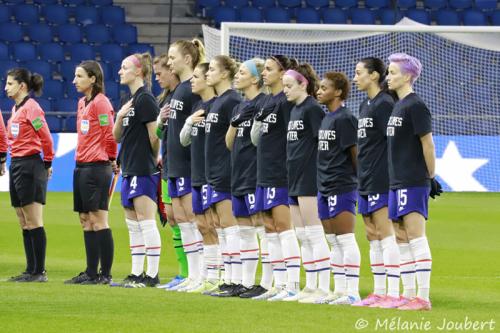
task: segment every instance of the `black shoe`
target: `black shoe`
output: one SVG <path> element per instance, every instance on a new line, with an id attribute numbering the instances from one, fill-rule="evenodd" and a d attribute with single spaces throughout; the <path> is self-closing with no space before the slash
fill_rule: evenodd
<path id="1" fill-rule="evenodd" d="M 17 281 L 18 282 L 47 282 L 48 280 L 48 278 L 46 273 L 45 271 L 41 273 L 34 273 L 29 275 L 25 278 Z"/>
<path id="2" fill-rule="evenodd" d="M 258 286 L 254 286 L 251 288 L 246 292 L 239 295 L 240 298 L 251 298 L 259 296 L 267 292 L 267 289 L 259 285 Z"/>
<path id="3" fill-rule="evenodd" d="M 76 276 L 70 279 L 65 281 L 64 284 L 82 284 L 85 282 L 95 279 L 96 278 L 93 278 L 85 272 L 81 272 Z"/>
<path id="4" fill-rule="evenodd" d="M 16 282 L 20 280 L 25 279 L 31 275 L 29 272 L 25 271 L 26 272 L 22 272 L 20 275 L 14 276 L 12 277 L 7 280 L 9 282 Z"/>
<path id="5" fill-rule="evenodd" d="M 233 285 L 233 288 L 230 289 L 222 292 L 217 295 L 217 297 L 237 297 L 241 294 L 246 292 L 250 290 L 240 284 L 237 285 Z"/>
<path id="6" fill-rule="evenodd" d="M 220 285 L 219 285 L 218 289 L 213 291 L 209 293 L 210 296 L 214 296 L 216 297 L 220 295 L 222 293 L 224 293 L 233 289 L 235 285 L 233 284 L 228 284 L 224 283 Z"/>
<path id="7" fill-rule="evenodd" d="M 144 286 L 145 287 L 155 287 L 160 284 L 160 281 L 157 274 L 155 277 L 151 277 L 147 275 L 145 275 L 141 282 Z"/>
<path id="8" fill-rule="evenodd" d="M 112 281 L 108 284 L 112 287 L 126 287 L 128 286 L 137 284 L 141 282 L 144 277 L 144 273 L 142 273 L 142 274 L 138 276 L 133 274 L 131 274 L 126 277 L 121 281 L 119 282 L 114 282 Z"/>
<path id="9" fill-rule="evenodd" d="M 112 280 L 112 276 L 110 275 L 102 275 L 101 273 L 98 277 L 98 284 L 107 285 L 109 285 L 110 284 Z"/>

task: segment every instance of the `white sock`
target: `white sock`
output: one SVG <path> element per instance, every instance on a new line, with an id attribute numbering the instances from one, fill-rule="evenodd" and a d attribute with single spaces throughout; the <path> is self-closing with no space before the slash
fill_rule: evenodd
<path id="1" fill-rule="evenodd" d="M 415 264 L 415 260 L 410 249 L 410 243 L 399 243 L 398 245 L 400 252 L 400 263 L 401 277 L 403 288 L 403 296 L 407 298 L 412 298 L 416 296 L 416 283 Z"/>
<path id="2" fill-rule="evenodd" d="M 369 251 L 371 270 L 373 275 L 374 283 L 374 294 L 380 295 L 382 296 L 386 295 L 386 274 L 384 264 L 383 252 L 381 244 L 379 240 L 373 240 L 369 242 L 370 244 L 370 251 Z"/>
<path id="3" fill-rule="evenodd" d="M 430 280 L 431 274 L 432 260 L 431 253 L 427 238 L 424 236 L 416 239 L 410 240 L 410 248 L 414 258 L 415 258 L 416 274 L 418 289 L 417 296 L 429 302 Z"/>
<path id="4" fill-rule="evenodd" d="M 330 290 L 330 259 L 329 248 L 325 236 L 324 230 L 322 225 L 316 225 L 312 226 L 305 226 L 306 236 L 312 245 L 313 249 L 313 254 L 317 272 L 318 276 L 318 288 L 324 292 L 328 293 Z"/>
<path id="5" fill-rule="evenodd" d="M 219 275 L 218 256 L 220 252 L 219 245 L 215 244 L 216 245 L 204 245 L 204 257 L 205 265 L 207 268 L 207 274 L 206 279 L 212 281 L 216 281 L 219 279 Z"/>
<path id="6" fill-rule="evenodd" d="M 226 246 L 227 252 L 230 256 L 231 268 L 231 284 L 242 284 L 242 264 L 240 256 L 240 237 L 239 226 L 231 226 L 233 227 L 224 228 L 224 232 L 226 240 Z"/>
<path id="7" fill-rule="evenodd" d="M 331 246 L 330 258 L 330 262 L 331 268 L 334 278 L 334 294 L 345 294 L 347 291 L 347 283 L 345 274 L 344 259 L 344 254 L 342 248 L 339 243 L 335 234 L 327 234 L 326 237 Z"/>
<path id="8" fill-rule="evenodd" d="M 145 245 L 147 262 L 147 268 L 146 275 L 155 278 L 158 274 L 160 257 L 161 249 L 161 237 L 159 231 L 157 227 L 156 220 L 152 219 L 150 220 L 146 220 L 138 221 L 143 235 Z"/>
<path id="9" fill-rule="evenodd" d="M 198 244 L 192 223 L 188 222 L 186 223 L 178 223 L 181 232 L 181 236 L 185 253 L 187 258 L 188 266 L 188 274 L 190 279 L 196 281 L 201 281 L 200 266 L 200 258 L 199 253 Z"/>
<path id="10" fill-rule="evenodd" d="M 200 269 L 200 274 L 203 281 L 207 278 L 207 273 L 208 275 L 207 269 L 204 258 L 204 252 L 203 237 L 200 232 L 195 221 L 194 223 L 193 221 L 192 226 L 196 238 L 199 255 Z"/>
<path id="11" fill-rule="evenodd" d="M 132 265 L 131 274 L 138 276 L 142 274 L 144 269 L 145 251 L 145 244 L 142 232 L 138 221 L 126 219 L 126 223 L 128 228 L 129 234 L 129 238 L 132 260 Z"/>
<path id="12" fill-rule="evenodd" d="M 272 267 L 275 284 L 276 287 L 284 287 L 286 283 L 286 269 L 283 257 L 281 244 L 277 233 L 267 233 L 266 238 L 268 239 L 269 253 L 270 258 Z"/>
<path id="13" fill-rule="evenodd" d="M 255 276 L 257 268 L 259 256 L 258 257 L 259 250 L 259 246 L 256 232 L 256 228 L 252 226 L 239 226 L 241 240 L 240 243 L 240 248 L 242 267 L 242 285 L 249 288 L 255 285 Z"/>
<path id="14" fill-rule="evenodd" d="M 282 251 L 286 265 L 287 275 L 287 289 L 295 291 L 298 287 L 300 280 L 300 265 L 301 259 L 300 254 L 300 250 L 295 230 L 291 229 L 278 234 L 281 245 Z"/>
<path id="15" fill-rule="evenodd" d="M 272 286 L 273 279 L 272 268 L 269 256 L 268 242 L 265 231 L 265 228 L 261 226 L 256 228 L 257 232 L 260 242 L 260 255 L 262 267 L 262 271 L 260 285 L 261 286 L 266 289 L 269 290 Z"/>
<path id="16" fill-rule="evenodd" d="M 361 261 L 359 248 L 355 237 L 354 233 L 350 233 L 342 235 L 337 235 L 337 239 L 342 248 L 344 255 L 344 263 L 346 275 L 347 285 L 347 291 L 348 295 L 357 296 L 359 295 L 359 281 L 360 261 Z"/>
<path id="17" fill-rule="evenodd" d="M 306 288 L 315 290 L 317 287 L 317 277 L 316 266 L 314 260 L 313 251 L 313 247 L 306 235 L 305 228 L 299 227 L 300 228 L 295 228 L 296 232 L 297 238 L 300 242 L 301 247 L 302 261 L 303 266 L 306 273 Z"/>
<path id="18" fill-rule="evenodd" d="M 395 235 L 384 238 L 385 239 L 381 240 L 381 244 L 383 251 L 384 264 L 387 276 L 387 281 L 388 291 L 387 293 L 389 296 L 399 298 L 399 294 L 400 266 L 400 260 L 399 249 L 397 245 Z"/>
<path id="19" fill-rule="evenodd" d="M 225 235 L 224 233 L 224 229 L 220 228 L 216 228 L 217 236 L 218 234 L 219 243 L 221 254 L 221 258 L 219 262 L 221 266 L 220 265 L 221 276 L 223 277 L 225 285 L 226 284 L 230 284 L 231 282 L 231 260 L 229 255 L 228 255 Z"/>

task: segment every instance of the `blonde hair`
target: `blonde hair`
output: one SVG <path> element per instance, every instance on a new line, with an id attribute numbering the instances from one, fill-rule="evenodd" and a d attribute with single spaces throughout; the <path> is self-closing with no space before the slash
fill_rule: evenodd
<path id="1" fill-rule="evenodd" d="M 240 64 L 230 57 L 225 55 L 218 55 L 213 58 L 213 59 L 221 69 L 229 72 L 229 79 L 232 80 L 237 72 Z"/>
<path id="2" fill-rule="evenodd" d="M 151 89 L 152 83 L 152 74 L 153 70 L 152 65 L 152 57 L 150 53 L 148 52 L 144 52 L 146 53 L 136 53 L 132 55 L 137 58 L 139 61 L 141 65 L 140 67 L 142 75 L 144 82 L 147 87 L 147 88 Z"/>
<path id="3" fill-rule="evenodd" d="M 164 53 L 159 56 L 156 56 L 153 60 L 153 65 L 159 65 L 164 68 L 168 70 L 170 70 L 170 66 L 168 64 L 168 53 Z M 167 96 L 170 92 L 170 90 L 168 89 L 163 89 L 161 93 L 157 97 L 158 102 L 162 102 Z"/>
<path id="4" fill-rule="evenodd" d="M 206 61 L 205 56 L 205 48 L 203 44 L 200 40 L 196 38 L 190 41 L 186 40 L 179 40 L 173 43 L 170 47 L 176 47 L 182 55 L 190 55 L 192 59 L 191 68 L 194 69 L 197 65 Z"/>

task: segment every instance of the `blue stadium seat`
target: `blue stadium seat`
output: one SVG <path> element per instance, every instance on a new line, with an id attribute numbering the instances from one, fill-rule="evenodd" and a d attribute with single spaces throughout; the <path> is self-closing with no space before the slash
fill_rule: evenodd
<path id="1" fill-rule="evenodd" d="M 451 8 L 458 9 L 466 9 L 471 7 L 472 5 L 472 0 L 449 0 L 449 5 Z"/>
<path id="2" fill-rule="evenodd" d="M 0 6 L 0 23 L 7 22 L 9 22 L 11 19 L 12 14 L 11 11 L 10 7 L 2 4 Z"/>
<path id="3" fill-rule="evenodd" d="M 69 45 L 67 49 L 69 50 L 71 60 L 79 62 L 86 60 L 92 60 L 96 57 L 95 56 L 94 48 L 87 44 L 79 43 L 77 44 Z"/>
<path id="4" fill-rule="evenodd" d="M 351 10 L 351 20 L 352 24 L 375 24 L 376 18 L 374 12 L 368 9 L 354 8 L 352 9 Z"/>
<path id="5" fill-rule="evenodd" d="M 38 22 L 39 20 L 39 14 L 38 7 L 34 5 L 30 4 L 19 4 L 14 6 L 14 15 L 15 19 L 18 23 L 27 24 L 33 24 Z"/>
<path id="6" fill-rule="evenodd" d="M 33 44 L 24 42 L 20 42 L 18 43 L 13 43 L 12 46 L 12 58 L 17 61 L 27 61 L 36 59 L 37 54 L 35 46 Z"/>
<path id="7" fill-rule="evenodd" d="M 357 6 L 357 0 L 338 0 L 336 1 L 335 2 L 335 7 L 337 8 L 341 8 L 345 9 L 352 8 Z"/>
<path id="8" fill-rule="evenodd" d="M 488 25 L 487 19 L 486 15 L 482 12 L 478 10 L 474 9 L 468 9 L 463 12 L 463 24 L 467 26 L 483 26 Z"/>
<path id="9" fill-rule="evenodd" d="M 129 44 L 127 48 L 127 54 L 142 53 L 149 52 L 153 57 L 154 55 L 154 49 L 150 44 L 142 43 L 131 43 L 133 44 Z"/>
<path id="10" fill-rule="evenodd" d="M 15 103 L 12 99 L 6 97 L 4 98 L 0 98 L 0 110 L 4 112 L 12 111 L 11 110 Z M 7 123 L 6 121 L 3 122 Z M 7 118 L 8 120 L 8 117 Z"/>
<path id="11" fill-rule="evenodd" d="M 321 23 L 320 15 L 319 14 L 317 10 L 313 8 L 298 8 L 297 11 L 297 23 L 313 23 L 311 24 Z"/>
<path id="12" fill-rule="evenodd" d="M 44 80 L 43 93 L 43 97 L 50 100 L 56 100 L 60 98 L 63 98 L 64 95 L 63 86 L 62 82 L 54 80 Z"/>
<path id="13" fill-rule="evenodd" d="M 35 0 L 33 1 L 35 4 L 42 5 L 57 4 L 58 2 L 58 0 Z"/>
<path id="14" fill-rule="evenodd" d="M 221 7 L 217 7 L 213 9 L 212 16 L 213 19 L 216 27 L 220 26 L 221 22 L 235 22 L 238 20 L 237 17 L 237 11 L 233 8 L 222 6 Z"/>
<path id="15" fill-rule="evenodd" d="M 437 10 L 443 8 L 447 6 L 448 2 L 447 0 L 424 0 L 424 7 L 431 10 Z"/>
<path id="16" fill-rule="evenodd" d="M 329 6 L 329 0 L 306 0 L 306 4 L 308 7 L 317 8 L 325 8 Z"/>
<path id="17" fill-rule="evenodd" d="M 84 26 L 91 24 L 94 24 L 99 23 L 99 13 L 97 9 L 97 8 L 89 6 L 77 6 L 75 12 L 75 18 L 76 22 Z"/>
<path id="18" fill-rule="evenodd" d="M 475 0 L 475 7 L 483 11 L 492 11 L 497 9 L 497 0 Z"/>
<path id="19" fill-rule="evenodd" d="M 15 23 L 5 22 L 7 23 L 0 23 L 0 41 L 13 42 L 23 41 L 23 32 L 22 27 Z"/>
<path id="20" fill-rule="evenodd" d="M 57 29 L 59 41 L 66 43 L 80 43 L 82 40 L 82 33 L 80 27 L 74 24 L 62 24 L 64 25 L 59 25 Z"/>
<path id="21" fill-rule="evenodd" d="M 25 0 L 4 0 L 6 1 L 2 1 L 5 2 L 7 4 L 22 4 L 26 2 Z"/>
<path id="22" fill-rule="evenodd" d="M 112 62 L 109 64 L 111 69 L 111 74 L 113 75 L 113 79 L 117 81 L 119 81 L 119 77 L 118 72 L 120 70 L 121 66 L 121 61 L 115 61 L 117 62 Z M 108 78 L 108 80 L 110 79 L 112 78 Z"/>
<path id="23" fill-rule="evenodd" d="M 98 7 L 107 6 L 109 6 L 113 4 L 113 0 L 89 0 L 90 4 Z"/>
<path id="24" fill-rule="evenodd" d="M 101 67 L 103 74 L 104 80 L 108 80 L 113 77 L 112 76 L 111 69 L 109 64 L 104 62 L 101 60 L 99 63 Z"/>
<path id="25" fill-rule="evenodd" d="M 379 17 L 382 25 L 393 25 L 400 21 L 402 19 L 402 15 L 400 11 L 386 8 L 379 10 Z"/>
<path id="26" fill-rule="evenodd" d="M 18 66 L 17 62 L 9 60 L 0 60 L 0 77 L 5 78 L 7 71 L 13 68 L 19 67 Z"/>
<path id="27" fill-rule="evenodd" d="M 61 116 L 51 115 L 49 114 L 45 116 L 48 128 L 49 128 L 51 133 L 55 133 L 62 132 L 63 128 L 62 127 L 62 118 Z"/>
<path id="28" fill-rule="evenodd" d="M 67 8 L 61 5 L 55 4 L 50 4 L 52 5 L 47 5 L 42 7 L 42 15 L 47 23 L 53 25 L 58 25 L 67 23 L 69 14 Z"/>
<path id="29" fill-rule="evenodd" d="M 277 23 L 288 23 L 290 22 L 290 18 L 289 13 L 288 11 L 282 8 L 278 7 L 270 7 L 265 10 L 265 18 L 266 22 Z"/>
<path id="30" fill-rule="evenodd" d="M 133 26 L 128 24 L 125 24 L 121 25 L 117 25 L 112 28 L 112 32 L 113 40 L 117 43 L 121 44 L 125 44 L 136 43 L 137 41 L 137 31 L 136 27 Z"/>
<path id="31" fill-rule="evenodd" d="M 33 73 L 37 73 L 41 75 L 44 79 L 45 80 L 51 80 L 52 78 L 52 66 L 47 61 L 43 60 L 33 60 L 27 62 L 23 64 L 23 67 L 25 67 L 28 69 Z"/>
<path id="32" fill-rule="evenodd" d="M 82 95 L 82 94 L 77 91 L 76 88 L 72 82 L 73 81 L 66 81 L 64 84 L 64 90 L 67 96 L 67 98 L 77 99 L 83 96 Z"/>
<path id="33" fill-rule="evenodd" d="M 78 99 L 70 98 L 61 98 L 57 100 L 56 100 L 52 103 L 53 107 L 53 111 L 62 112 L 75 112 L 77 111 Z"/>
<path id="34" fill-rule="evenodd" d="M 76 120 L 77 122 L 76 116 L 68 116 L 70 117 L 66 117 L 63 122 L 64 123 L 63 130 L 63 131 L 68 132 L 76 132 Z"/>
<path id="35" fill-rule="evenodd" d="M 114 81 L 105 81 L 104 83 L 106 95 L 109 99 L 119 99 L 120 95 L 120 89 L 119 84 Z"/>
<path id="36" fill-rule="evenodd" d="M 86 3 L 86 0 L 61 0 L 62 4 L 69 6 L 78 6 L 83 4 Z"/>
<path id="37" fill-rule="evenodd" d="M 52 106 L 50 101 L 46 99 L 37 97 L 35 99 L 38 103 L 44 112 L 48 112 L 52 111 Z"/>
<path id="38" fill-rule="evenodd" d="M 431 18 L 429 12 L 419 9 L 409 9 L 406 13 L 405 15 L 412 20 L 423 24 L 430 25 L 431 21 Z"/>
<path id="39" fill-rule="evenodd" d="M 63 79 L 63 80 L 71 82 L 74 78 L 75 69 L 79 62 L 75 61 L 65 61 L 61 63 L 60 68 L 60 73 Z"/>
<path id="40" fill-rule="evenodd" d="M 322 11 L 323 13 L 323 23 L 328 24 L 346 24 L 348 20 L 348 17 L 345 11 L 337 8 L 329 8 Z"/>
<path id="41" fill-rule="evenodd" d="M 123 8 L 122 7 L 114 6 L 107 6 L 101 8 L 101 21 L 102 23 L 107 25 L 112 26 L 125 23 L 125 12 Z"/>
<path id="42" fill-rule="evenodd" d="M 415 8 L 416 6 L 416 0 L 398 0 L 397 3 L 397 7 L 400 9 L 406 9 Z"/>
<path id="43" fill-rule="evenodd" d="M 254 7 L 261 8 L 265 8 L 274 7 L 276 3 L 275 4 L 275 0 L 252 0 L 252 6 Z"/>
<path id="44" fill-rule="evenodd" d="M 498 26 L 500 26 L 500 10 L 496 10 L 491 16 L 491 20 L 493 25 Z"/>
<path id="45" fill-rule="evenodd" d="M 372 9 L 376 9 L 385 8 L 390 6 L 390 1 L 388 0 L 366 0 L 365 3 L 366 7 Z"/>
<path id="46" fill-rule="evenodd" d="M 55 63 L 63 61 L 65 57 L 63 48 L 60 44 L 56 43 L 49 43 L 45 44 L 41 44 L 38 48 L 38 53 L 40 58 L 50 62 Z"/>
<path id="47" fill-rule="evenodd" d="M 87 25 L 84 29 L 86 37 L 87 42 L 93 44 L 100 44 L 107 43 L 110 41 L 111 35 L 109 31 L 108 27 L 103 24 L 92 24 L 91 25 Z"/>
<path id="48" fill-rule="evenodd" d="M 291 8 L 300 7 L 302 3 L 302 1 L 300 0 L 278 0 L 278 5 L 282 7 Z"/>
<path id="49" fill-rule="evenodd" d="M 438 25 L 455 26 L 457 26 L 461 24 L 461 20 L 459 15 L 457 11 L 456 10 L 448 9 L 442 9 L 437 11 L 436 16 L 436 21 Z"/>
<path id="50" fill-rule="evenodd" d="M 120 46 L 116 44 L 104 44 L 99 47 L 100 54 L 100 58 L 107 63 L 114 62 L 122 61 L 124 57 L 124 52 L 121 46 Z"/>
<path id="51" fill-rule="evenodd" d="M 258 8 L 252 7 L 244 7 L 239 10 L 239 15 L 241 23 L 242 22 L 261 22 L 263 21 L 263 17 L 262 12 Z"/>
<path id="52" fill-rule="evenodd" d="M 249 1 L 247 0 L 225 0 L 225 6 L 237 9 L 248 6 L 249 5 Z"/>
<path id="53" fill-rule="evenodd" d="M 31 42 L 42 43 L 48 43 L 52 41 L 53 37 L 52 31 L 50 27 L 46 24 L 35 24 L 27 26 L 26 31 L 27 35 L 29 38 Z"/>
<path id="54" fill-rule="evenodd" d="M 196 6 L 199 11 L 201 11 L 203 17 L 205 17 L 209 15 L 209 13 L 212 9 L 221 5 L 221 0 L 198 0 Z"/>
<path id="55" fill-rule="evenodd" d="M 8 46 L 5 44 L 1 42 L 0 43 L 0 60 L 9 60 L 9 53 Z M 0 90 L 2 90 L 1 88 Z"/>

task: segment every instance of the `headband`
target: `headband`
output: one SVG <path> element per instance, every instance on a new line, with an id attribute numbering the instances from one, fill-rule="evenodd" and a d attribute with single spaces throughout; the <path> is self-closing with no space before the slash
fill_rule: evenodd
<path id="1" fill-rule="evenodd" d="M 243 63 L 243 65 L 244 65 L 248 68 L 252 76 L 253 76 L 260 80 L 260 75 L 256 66 L 255 62 L 252 60 L 248 60 Z"/>
<path id="2" fill-rule="evenodd" d="M 270 59 L 274 61 L 278 64 L 281 69 L 281 70 L 285 70 L 284 66 L 282 64 L 279 60 L 279 59 L 274 56 L 271 56 Z"/>
<path id="3" fill-rule="evenodd" d="M 301 73 L 300 73 L 294 70 L 287 70 L 284 74 L 292 77 L 298 81 L 300 83 L 306 83 L 307 86 L 309 82 Z"/>
<path id="4" fill-rule="evenodd" d="M 140 61 L 137 56 L 133 55 L 131 55 L 126 58 L 123 60 L 127 60 L 133 63 L 137 68 L 141 68 L 142 66 L 141 62 Z"/>

